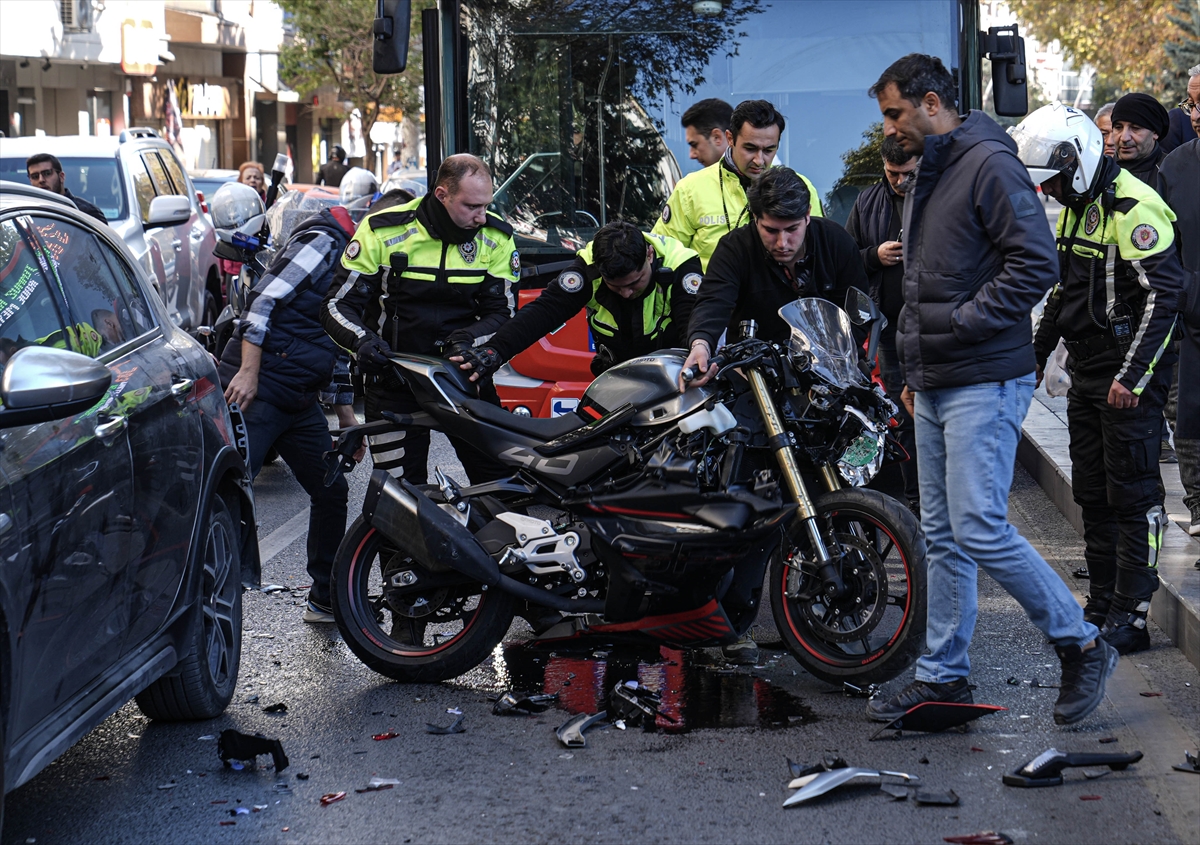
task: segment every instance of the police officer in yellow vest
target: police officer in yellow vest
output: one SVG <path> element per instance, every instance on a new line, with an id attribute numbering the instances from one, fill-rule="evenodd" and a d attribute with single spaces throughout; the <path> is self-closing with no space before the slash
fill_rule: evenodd
<path id="1" fill-rule="evenodd" d="M 1149 648 L 1146 617 L 1158 580 L 1156 568 L 1165 519 L 1158 461 L 1172 353 L 1168 352 L 1186 278 L 1174 245 L 1173 213 L 1152 189 L 1103 154 L 1103 134 L 1082 112 L 1058 103 L 1037 110 L 1011 132 L 1019 155 L 1043 193 L 1065 204 L 1057 225 L 1061 283 L 1051 291 L 1034 343 L 1039 373 L 1061 337 L 1065 342 L 1072 383 L 1067 396 L 1074 499 L 1081 509 L 1091 589 L 1084 618 L 1102 628 L 1102 637 L 1122 655 Z"/>
<path id="2" fill-rule="evenodd" d="M 382 419 L 381 411 L 409 413 L 419 409 L 413 396 L 394 375 L 387 357 L 392 351 L 428 355 L 448 354 L 452 348 L 469 349 L 478 338 L 490 336 L 513 315 L 513 285 L 519 280 L 520 262 L 509 224 L 485 211 L 493 196 L 491 172 L 483 161 L 462 153 L 448 158 L 440 166 L 432 192 L 418 200 L 369 213 L 361 222 L 344 253 L 321 312 L 322 325 L 338 344 L 354 352 L 360 369 L 367 375 L 365 409 L 367 421 Z M 429 430 L 416 427 L 370 439 L 374 465 L 419 484 L 426 482 Z M 469 476 L 475 483 L 503 474 L 503 467 L 464 441 L 451 438 Z M 499 403 L 489 382 L 480 394 Z"/>
<path id="3" fill-rule="evenodd" d="M 473 370 L 472 380 L 490 375 L 503 363 L 567 321 L 584 308 L 596 350 L 590 369 L 596 376 L 614 364 L 661 349 L 680 347 L 702 275 L 698 255 L 672 238 L 642 232 L 629 222 L 617 221 L 600 228 L 593 241 L 581 250 L 572 264 L 553 281 L 536 300 L 521 309 L 515 318 L 503 326 L 487 343 L 451 360 L 460 361 L 463 370 Z"/>
<path id="4" fill-rule="evenodd" d="M 654 233 L 673 238 L 697 252 L 705 269 L 721 237 L 749 221 L 745 189 L 769 168 L 777 152 L 786 120 L 767 100 L 746 100 L 734 109 L 726 135 L 730 145 L 721 160 L 687 176 L 677 184 L 653 229 Z M 815 188 L 807 178 L 801 176 L 812 197 L 812 216 L 823 217 L 821 205 Z"/>

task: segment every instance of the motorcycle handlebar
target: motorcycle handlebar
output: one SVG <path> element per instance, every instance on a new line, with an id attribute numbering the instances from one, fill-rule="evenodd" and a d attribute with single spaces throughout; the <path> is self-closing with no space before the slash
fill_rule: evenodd
<path id="1" fill-rule="evenodd" d="M 699 374 L 694 367 L 685 367 L 681 372 L 681 377 L 686 382 L 692 381 L 699 377 Z M 725 366 L 727 359 L 724 355 L 719 353 L 709 360 L 709 367 L 716 366 L 720 368 Z"/>

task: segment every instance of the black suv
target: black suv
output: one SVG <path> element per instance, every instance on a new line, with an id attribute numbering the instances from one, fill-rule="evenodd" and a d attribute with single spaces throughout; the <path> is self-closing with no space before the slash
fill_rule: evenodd
<path id="1" fill-rule="evenodd" d="M 113 230 L 76 211 L 68 200 L 28 186 L 0 181 L 0 516 L 0 778 L 7 793 L 28 780 L 133 696 L 151 719 L 206 719 L 222 714 L 234 691 L 241 657 L 241 591 L 260 580 L 253 495 L 234 419 L 224 401 L 213 360 L 195 340 L 173 324 L 145 273 Z"/>

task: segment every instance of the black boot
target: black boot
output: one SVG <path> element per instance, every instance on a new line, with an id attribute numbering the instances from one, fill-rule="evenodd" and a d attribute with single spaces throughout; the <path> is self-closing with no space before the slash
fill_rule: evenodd
<path id="1" fill-rule="evenodd" d="M 1121 656 L 1146 650 L 1150 648 L 1150 638 L 1147 628 L 1147 617 L 1150 607 L 1150 599 L 1132 599 L 1118 595 L 1114 598 L 1100 634 Z"/>
<path id="2" fill-rule="evenodd" d="M 1089 594 L 1083 612 L 1085 622 L 1089 622 L 1099 628 L 1103 627 L 1107 619 L 1112 600 L 1111 594 Z"/>

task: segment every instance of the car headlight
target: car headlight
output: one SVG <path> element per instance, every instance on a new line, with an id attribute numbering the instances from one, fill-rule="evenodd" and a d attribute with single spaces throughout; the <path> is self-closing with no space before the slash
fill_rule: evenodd
<path id="1" fill-rule="evenodd" d="M 881 467 L 884 456 L 884 433 L 866 429 L 849 443 L 837 462 L 837 467 L 844 480 L 852 486 L 858 487 L 865 486 L 877 473 Z"/>

